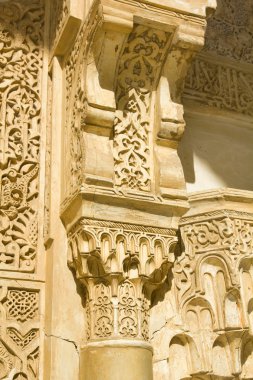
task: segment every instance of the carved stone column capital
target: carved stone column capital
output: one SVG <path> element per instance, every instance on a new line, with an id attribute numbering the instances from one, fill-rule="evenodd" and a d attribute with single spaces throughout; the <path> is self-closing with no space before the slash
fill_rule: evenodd
<path id="1" fill-rule="evenodd" d="M 214 376 L 241 377 L 244 370 L 243 354 L 245 356 L 245 347 L 252 339 L 253 324 L 252 315 L 253 261 L 252 257 L 253 221 L 252 192 L 233 189 L 221 189 L 196 193 L 190 196 L 191 207 L 187 214 L 181 219 L 180 227 L 182 239 L 183 253 L 177 259 L 173 268 L 179 310 L 181 310 L 182 326 L 184 332 L 182 338 L 192 342 L 192 351 L 198 346 L 198 354 L 201 359 L 201 366 L 196 363 L 195 375 L 205 373 L 207 377 Z M 228 368 L 227 363 L 231 360 L 232 365 Z"/>
<path id="2" fill-rule="evenodd" d="M 152 292 L 164 283 L 169 269 L 174 263 L 174 250 L 177 239 L 175 230 L 152 227 L 148 227 L 131 224 L 88 219 L 81 219 L 69 233 L 69 266 L 75 271 L 77 279 L 86 287 L 86 304 L 89 322 L 88 339 L 109 338 L 131 338 L 149 340 L 149 309 Z"/>

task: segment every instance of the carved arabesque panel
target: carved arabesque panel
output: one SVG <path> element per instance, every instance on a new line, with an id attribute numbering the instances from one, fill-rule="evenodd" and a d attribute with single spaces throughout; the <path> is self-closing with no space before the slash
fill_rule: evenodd
<path id="1" fill-rule="evenodd" d="M 151 29 L 141 25 L 135 25 L 133 30 L 129 36 L 119 63 L 116 91 L 117 110 L 114 128 L 114 150 L 115 172 L 115 182 L 116 186 L 142 191 L 151 191 L 151 159 L 150 155 L 151 131 L 152 129 L 150 115 L 151 100 L 152 90 L 154 90 L 157 84 L 157 79 L 164 61 L 170 34 L 162 31 Z"/>
<path id="2" fill-rule="evenodd" d="M 209 18 L 207 25 L 204 50 L 213 52 L 220 55 L 232 58 L 236 60 L 253 63 L 253 26 L 252 19 L 253 5 L 251 0 L 217 0 L 217 8 L 214 16 Z"/>
<path id="3" fill-rule="evenodd" d="M 100 28 L 101 16 L 100 8 L 98 8 L 93 16 L 91 25 L 84 23 L 80 28 L 75 41 L 64 63 L 64 75 L 65 79 L 64 84 L 64 105 L 66 112 L 64 122 L 64 176 L 63 180 L 64 186 L 64 200 L 67 204 L 68 197 L 70 197 L 80 188 L 83 183 L 84 175 L 83 171 L 85 160 L 85 142 L 83 134 L 82 121 L 87 112 L 86 85 L 87 63 L 89 48 L 92 43 L 96 30 Z"/>
<path id="4" fill-rule="evenodd" d="M 37 213 L 40 131 L 40 96 L 43 42 L 43 3 L 39 0 L 23 0 L 10 2 L 0 2 L 0 38 L 1 60 L 0 111 L 1 122 L 0 127 L 0 178 L 1 186 L 0 191 L 1 195 L 0 208 L 1 221 L 0 230 L 0 269 L 30 272 L 35 272 L 35 260 L 37 244 Z"/>

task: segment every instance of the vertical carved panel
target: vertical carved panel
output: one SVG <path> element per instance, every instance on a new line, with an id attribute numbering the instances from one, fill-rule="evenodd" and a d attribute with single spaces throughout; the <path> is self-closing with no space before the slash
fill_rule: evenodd
<path id="1" fill-rule="evenodd" d="M 136 25 L 130 35 L 125 47 L 119 64 L 117 88 L 116 94 L 117 104 L 117 110 L 114 131 L 114 149 L 115 171 L 115 184 L 120 187 L 144 191 L 149 191 L 151 186 L 150 155 L 150 136 L 151 122 L 150 115 L 151 97 L 152 91 L 156 85 L 157 78 L 164 60 L 169 34 L 161 31 L 150 29 L 140 25 Z"/>
<path id="2" fill-rule="evenodd" d="M 94 316 L 94 336 L 98 338 L 104 337 L 103 338 L 111 336 L 113 332 L 113 312 L 110 293 L 110 288 L 102 283 L 97 285 L 96 285 L 94 290 L 95 298 L 93 310 Z"/>
<path id="3" fill-rule="evenodd" d="M 43 7 L 39 0 L 25 0 L 10 2 L 0 2 L 0 38 L 1 60 L 0 111 L 0 178 L 1 186 L 0 191 L 1 195 L 0 206 L 1 221 L 0 230 L 0 269 L 8 270 L 34 272 L 37 241 L 37 214 L 39 158 L 40 134 L 40 95 L 43 41 Z"/>
<path id="4" fill-rule="evenodd" d="M 37 261 L 38 239 L 39 179 L 40 158 L 42 73 L 44 46 L 44 4 L 43 0 L 0 1 L 0 49 L 1 53 L 0 64 L 1 79 L 0 90 L 0 271 L 14 272 L 9 275 L 13 280 L 1 280 L 0 295 L 0 378 L 38 380 L 40 325 L 41 313 L 40 306 L 40 286 L 31 281 L 28 288 L 27 283 L 20 279 L 29 275 L 30 279 L 35 278 Z M 16 275 L 20 277 L 18 281 L 14 280 Z"/>
<path id="5" fill-rule="evenodd" d="M 122 283 L 119 289 L 119 334 L 124 337 L 136 337 L 138 334 L 138 324 L 137 303 L 136 296 L 134 287 L 130 281 L 126 281 Z"/>

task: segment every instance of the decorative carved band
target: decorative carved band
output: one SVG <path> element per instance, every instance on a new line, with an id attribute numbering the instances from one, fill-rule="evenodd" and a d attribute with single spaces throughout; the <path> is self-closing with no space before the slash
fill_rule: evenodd
<path id="1" fill-rule="evenodd" d="M 253 75 L 248 72 L 244 72 L 236 68 L 233 68 L 224 64 L 218 64 L 203 58 L 199 58 L 194 61 L 188 74 L 185 83 L 184 96 L 188 99 L 197 100 L 197 101 L 206 105 L 216 107 L 220 109 L 237 112 L 248 115 L 253 115 Z"/>
<path id="2" fill-rule="evenodd" d="M 209 220 L 205 220 L 186 225 L 182 228 L 182 232 L 187 251 L 191 256 L 203 252 L 219 250 L 223 250 L 232 255 L 248 254 L 252 252 L 253 246 L 253 219 L 247 220 L 239 218 L 233 218 L 225 216 Z"/>

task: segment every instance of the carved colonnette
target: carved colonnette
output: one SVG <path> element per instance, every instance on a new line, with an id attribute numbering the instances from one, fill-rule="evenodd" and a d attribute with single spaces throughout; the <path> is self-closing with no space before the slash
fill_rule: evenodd
<path id="1" fill-rule="evenodd" d="M 182 346 L 188 365 L 181 371 L 181 375 L 206 379 L 210 378 L 247 379 L 252 378 L 252 262 L 253 258 L 252 252 L 253 219 L 250 192 L 226 191 L 212 192 L 193 195 L 190 199 L 193 211 L 181 220 L 181 230 L 183 249 L 183 254 L 177 260 L 173 269 L 175 280 L 175 292 L 182 320 L 181 332 L 171 340 L 171 355 L 175 354 L 178 344 Z M 186 348 L 191 346 L 191 352 L 189 357 Z"/>
<path id="2" fill-rule="evenodd" d="M 43 287 L 37 280 L 41 280 L 41 272 L 37 265 L 43 260 L 38 257 L 39 237 L 38 225 L 39 221 L 38 210 L 40 199 L 39 186 L 42 125 L 41 120 L 42 75 L 44 51 L 44 2 L 39 0 L 19 0 L 15 1 L 2 1 L 0 5 L 0 49 L 1 53 L 0 64 L 1 77 L 0 94 L 0 244 L 1 305 L 0 320 L 1 329 L 0 336 L 0 379 L 6 378 L 35 380 L 39 378 L 39 371 L 41 308 L 41 292 Z"/>

